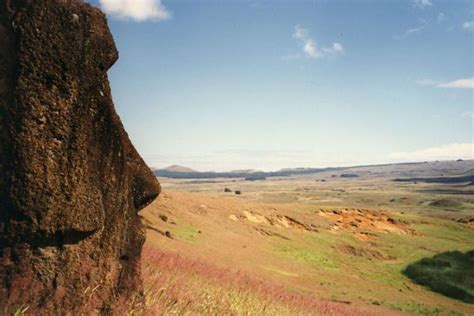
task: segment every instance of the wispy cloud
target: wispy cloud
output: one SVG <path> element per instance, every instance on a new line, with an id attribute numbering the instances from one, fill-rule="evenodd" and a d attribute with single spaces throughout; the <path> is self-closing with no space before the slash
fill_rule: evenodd
<path id="1" fill-rule="evenodd" d="M 429 79 L 425 79 L 417 80 L 414 82 L 422 86 L 430 86 L 440 88 L 466 89 L 474 89 L 474 78 L 466 78 L 464 79 L 460 79 L 452 81 L 444 82 L 437 81 Z"/>
<path id="2" fill-rule="evenodd" d="M 426 26 L 426 22 L 423 20 L 420 21 L 421 24 L 418 26 L 411 28 L 407 30 L 402 34 L 396 35 L 394 35 L 394 39 L 401 40 L 402 40 L 412 35 L 417 34 L 424 30 L 424 29 Z"/>
<path id="3" fill-rule="evenodd" d="M 474 76 L 473 78 L 469 78 L 456 80 L 448 82 L 443 82 L 436 85 L 437 87 L 442 88 L 453 88 L 470 89 L 474 89 Z"/>
<path id="4" fill-rule="evenodd" d="M 434 147 L 405 152 L 394 152 L 389 154 L 388 157 L 389 159 L 397 161 L 414 161 L 437 160 L 452 160 L 461 158 L 464 159 L 474 159 L 474 143 L 456 143 L 452 144 L 443 145 L 438 147 Z"/>
<path id="5" fill-rule="evenodd" d="M 108 14 L 123 19 L 130 19 L 136 21 L 144 21 L 148 20 L 153 21 L 161 21 L 171 19 L 172 15 L 161 2 L 161 0 L 99 0 L 101 8 Z"/>
<path id="6" fill-rule="evenodd" d="M 432 1 L 430 0 L 413 0 L 413 5 L 418 8 L 423 9 L 427 7 L 428 7 L 432 6 Z"/>
<path id="7" fill-rule="evenodd" d="M 325 47 L 319 48 L 316 43 L 314 39 L 309 36 L 308 30 L 296 24 L 292 37 L 298 41 L 300 45 L 305 56 L 309 58 L 316 59 L 328 56 L 341 54 L 344 53 L 344 48 L 341 43 L 335 42 L 329 47 Z"/>
<path id="8" fill-rule="evenodd" d="M 461 115 L 461 117 L 465 118 L 472 119 L 474 120 L 474 111 L 465 111 L 467 112 L 463 112 Z"/>
<path id="9" fill-rule="evenodd" d="M 264 6 L 262 1 L 254 0 L 248 0 L 248 1 L 250 8 L 257 9 L 263 8 Z"/>
<path id="10" fill-rule="evenodd" d="M 418 79 L 420 80 L 416 80 L 415 83 L 422 86 L 433 86 L 437 84 L 437 82 L 431 79 Z"/>
<path id="11" fill-rule="evenodd" d="M 467 21 L 463 23 L 462 26 L 463 29 L 470 32 L 474 32 L 474 21 Z"/>

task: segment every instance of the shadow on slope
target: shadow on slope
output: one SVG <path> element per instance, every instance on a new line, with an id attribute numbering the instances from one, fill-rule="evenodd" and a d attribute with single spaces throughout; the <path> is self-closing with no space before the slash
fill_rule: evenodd
<path id="1" fill-rule="evenodd" d="M 464 302 L 474 304 L 474 249 L 465 253 L 457 251 L 447 252 L 436 255 L 431 258 L 424 258 L 407 266 L 402 273 L 410 278 L 416 283 L 427 287 L 434 291 L 449 297 L 460 300 Z"/>

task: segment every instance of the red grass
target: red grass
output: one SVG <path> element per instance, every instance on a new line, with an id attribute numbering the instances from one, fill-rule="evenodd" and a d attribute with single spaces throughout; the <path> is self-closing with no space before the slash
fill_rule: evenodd
<path id="1" fill-rule="evenodd" d="M 148 311 L 152 314 L 167 312 L 192 313 L 237 314 L 312 314 L 335 315 L 362 315 L 375 314 L 366 310 L 362 311 L 349 306 L 319 299 L 313 296 L 292 292 L 281 286 L 253 278 L 242 272 L 221 268 L 205 262 L 200 262 L 175 253 L 162 252 L 147 244 L 144 246 L 142 259 L 144 263 L 143 271 Z"/>

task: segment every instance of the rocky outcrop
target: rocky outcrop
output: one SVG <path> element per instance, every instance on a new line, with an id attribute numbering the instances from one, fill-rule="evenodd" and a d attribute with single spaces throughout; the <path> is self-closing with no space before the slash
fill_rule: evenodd
<path id="1" fill-rule="evenodd" d="M 106 72 L 119 57 L 104 15 L 97 9 L 78 0 L 0 0 L 0 314 L 6 314 L 27 307 L 29 312 L 39 314 L 71 314 L 115 311 L 116 307 L 141 302 L 140 254 L 145 234 L 138 215 L 139 211 L 158 196 L 160 188 L 156 179 L 133 147 L 114 108 Z"/>

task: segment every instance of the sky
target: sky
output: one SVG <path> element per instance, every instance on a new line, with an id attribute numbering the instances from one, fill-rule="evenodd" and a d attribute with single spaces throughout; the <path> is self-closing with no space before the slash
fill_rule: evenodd
<path id="1" fill-rule="evenodd" d="M 120 55 L 118 62 L 108 72 L 116 108 L 134 145 L 149 165 L 158 168 L 176 164 L 203 171 L 247 169 L 276 170 L 282 168 L 340 166 L 396 162 L 459 159 L 474 159 L 474 0 L 406 0 L 315 1 L 243 0 L 215 1 L 205 0 L 90 0 L 105 11 Z"/>

